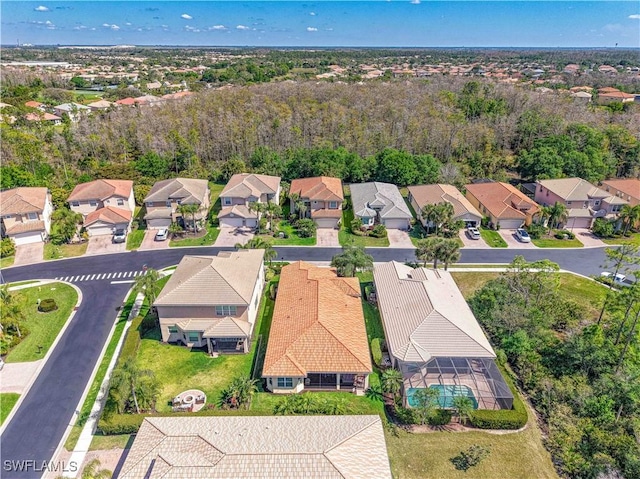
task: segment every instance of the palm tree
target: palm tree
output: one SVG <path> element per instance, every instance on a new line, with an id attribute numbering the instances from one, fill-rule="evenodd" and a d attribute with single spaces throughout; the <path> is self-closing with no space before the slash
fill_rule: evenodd
<path id="1" fill-rule="evenodd" d="M 633 206 L 633 207 L 627 204 L 622 206 L 619 213 L 619 217 L 622 222 L 623 228 L 623 235 L 626 235 L 631 228 L 635 228 L 640 220 L 640 205 Z"/>
<path id="2" fill-rule="evenodd" d="M 466 424 L 467 420 L 470 419 L 474 409 L 473 403 L 469 397 L 465 396 L 454 396 L 452 404 L 454 409 L 460 421 L 463 425 Z"/>
<path id="3" fill-rule="evenodd" d="M 269 231 L 272 232 L 273 230 L 273 219 L 282 215 L 282 209 L 277 203 L 267 202 L 265 210 L 266 214 L 269 221 Z"/>
<path id="4" fill-rule="evenodd" d="M 193 232 L 195 236 L 196 232 L 196 223 L 195 216 L 200 212 L 202 208 L 199 204 L 194 203 L 192 204 L 181 204 L 178 206 L 178 210 L 183 217 L 183 218 L 189 215 L 191 216 Z"/>
<path id="5" fill-rule="evenodd" d="M 423 239 L 417 241 L 417 245 L 415 254 L 417 259 L 423 262 L 423 266 L 426 267 L 427 263 L 433 261 L 434 263 L 434 268 L 436 268 L 438 260 L 440 259 L 437 254 L 438 248 L 442 240 L 436 237 L 429 238 Z"/>
<path id="6" fill-rule="evenodd" d="M 136 277 L 133 288 L 135 293 L 143 293 L 149 301 L 152 308 L 160 289 L 158 282 L 161 278 L 160 272 L 149 267 L 143 274 Z"/>
<path id="7" fill-rule="evenodd" d="M 331 266 L 336 268 L 339 276 L 346 277 L 354 277 L 360 271 L 371 271 L 373 268 L 373 256 L 366 254 L 364 247 L 350 246 L 345 246 L 342 253 L 334 256 L 331 261 Z"/>
<path id="8" fill-rule="evenodd" d="M 14 331 L 18 338 L 22 338 L 21 323 L 26 320 L 26 317 L 23 310 L 18 303 L 14 294 L 9 291 L 7 283 L 0 288 L 0 309 L 2 312 L 0 324 L 0 336 L 7 334 L 12 334 Z"/>
<path id="9" fill-rule="evenodd" d="M 447 270 L 450 263 L 453 262 L 457 262 L 460 258 L 460 247 L 458 242 L 454 239 L 444 239 L 436 246 L 436 255 L 439 259 L 445 263 L 445 270 Z"/>
<path id="10" fill-rule="evenodd" d="M 425 223 L 425 228 L 428 234 L 432 226 L 435 222 L 435 220 L 437 205 L 435 204 L 427 204 L 421 209 L 420 215 L 423 219 Z"/>
<path id="11" fill-rule="evenodd" d="M 101 464 L 99 459 L 93 459 L 85 466 L 83 470 L 81 475 L 81 479 L 108 479 L 112 477 L 112 472 L 106 469 L 100 468 Z"/>
<path id="12" fill-rule="evenodd" d="M 382 374 L 381 379 L 381 384 L 383 392 L 387 393 L 392 394 L 394 398 L 399 394 L 402 388 L 403 382 L 403 377 L 402 373 L 398 369 L 390 368 L 385 370 Z"/>
<path id="13" fill-rule="evenodd" d="M 302 200 L 297 200 L 295 203 L 295 210 L 297 210 L 298 214 L 298 219 L 300 219 L 304 218 L 305 214 L 308 209 L 307 204 Z"/>
<path id="14" fill-rule="evenodd" d="M 568 209 L 564 204 L 559 202 L 555 202 L 553 206 L 549 208 L 549 228 L 557 228 L 558 224 L 566 222 L 568 217 Z"/>
<path id="15" fill-rule="evenodd" d="M 240 243 L 236 243 L 235 246 L 236 249 L 265 249 L 264 258 L 270 263 L 277 257 L 277 253 L 274 249 L 271 242 L 267 241 L 260 237 L 254 237 L 244 244 Z"/>
<path id="16" fill-rule="evenodd" d="M 111 380 L 112 387 L 121 391 L 127 390 L 133 400 L 134 406 L 137 414 L 140 414 L 140 411 L 137 391 L 138 391 L 139 384 L 144 377 L 153 377 L 154 375 L 151 370 L 147 370 L 139 369 L 133 357 L 126 359 L 122 365 L 114 370 Z M 121 395 L 121 400 L 127 398 L 127 395 Z M 148 403 L 150 398 L 145 398 Z M 121 403 L 121 407 L 125 406 Z"/>
<path id="17" fill-rule="evenodd" d="M 454 211 L 453 205 L 448 202 L 441 202 L 436 205 L 435 210 L 435 226 L 436 230 L 435 232 L 436 236 L 438 235 L 440 226 L 446 223 L 450 222 L 453 217 Z"/>
<path id="18" fill-rule="evenodd" d="M 266 205 L 265 203 L 255 202 L 250 202 L 248 206 L 249 211 L 253 211 L 256 212 L 258 221 L 258 223 L 262 215 L 265 211 L 266 209 Z"/>

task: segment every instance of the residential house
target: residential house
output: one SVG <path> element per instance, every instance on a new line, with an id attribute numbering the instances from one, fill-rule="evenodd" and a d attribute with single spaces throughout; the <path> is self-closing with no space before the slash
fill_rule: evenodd
<path id="1" fill-rule="evenodd" d="M 87 105 L 91 110 L 92 111 L 103 111 L 113 107 L 114 105 L 115 104 L 106 100 L 99 100 L 88 104 Z"/>
<path id="2" fill-rule="evenodd" d="M 403 398 L 405 406 L 415 406 L 414 395 L 419 389 L 429 388 L 438 389 L 440 407 L 452 408 L 454 396 L 463 395 L 470 398 L 475 408 L 486 409 L 511 409 L 513 401 L 513 395 L 494 362 L 496 355 L 480 326 L 449 272 L 422 268 L 412 268 L 401 263 L 394 261 L 377 265 L 374 270 L 375 289 L 391 364 L 403 374 Z"/>
<path id="3" fill-rule="evenodd" d="M 551 206 L 558 202 L 566 206 L 567 210 L 567 221 L 563 226 L 569 228 L 590 228 L 594 219 L 598 217 L 615 217 L 622 207 L 627 201 L 591 184 L 585 180 L 578 178 L 564 178 L 563 179 L 537 180 L 536 185 L 535 201 L 542 206 Z"/>
<path id="4" fill-rule="evenodd" d="M 452 185 L 439 184 L 408 186 L 408 199 L 424 227 L 432 225 L 427 225 L 425 220 L 421 214 L 422 208 L 428 204 L 437 204 L 445 202 L 449 203 L 453 206 L 454 212 L 453 220 L 463 221 L 466 226 L 475 226 L 479 225 L 482 219 L 482 215 L 460 191 Z"/>
<path id="5" fill-rule="evenodd" d="M 609 193 L 627 201 L 632 206 L 640 205 L 640 179 L 636 178 L 623 178 L 621 179 L 616 179 L 606 180 L 602 182 L 602 188 Z"/>
<path id="6" fill-rule="evenodd" d="M 540 210 L 539 206 L 523 193 L 509 184 L 500 182 L 486 182 L 466 185 L 466 197 L 473 206 L 484 216 L 488 217 L 492 226 L 507 229 L 514 229 L 531 224 L 533 218 Z"/>
<path id="7" fill-rule="evenodd" d="M 133 106 L 136 104 L 135 99 L 131 97 L 129 97 L 122 99 L 118 100 L 115 102 L 116 106 Z"/>
<path id="8" fill-rule="evenodd" d="M 218 217 L 220 226 L 237 227 L 245 226 L 253 228 L 257 227 L 260 218 L 259 213 L 249 207 L 254 203 L 272 203 L 279 204 L 280 192 L 280 177 L 256 174 L 243 173 L 232 176 L 220 194 L 221 208 Z"/>
<path id="9" fill-rule="evenodd" d="M 58 105 L 54 107 L 54 110 L 57 115 L 61 117 L 66 114 L 72 122 L 78 122 L 84 115 L 88 114 L 91 110 L 90 108 L 84 105 L 76 103 L 63 103 L 65 104 Z"/>
<path id="10" fill-rule="evenodd" d="M 181 226 L 192 229 L 199 228 L 207 216 L 210 206 L 210 192 L 207 180 L 184 178 L 173 178 L 156 182 L 144 200 L 146 211 L 144 218 L 149 229 L 167 228 L 174 222 L 178 222 Z M 196 225 L 190 215 L 184 219 L 179 209 L 179 205 L 190 205 L 192 204 L 199 205 L 200 209 L 194 216 Z"/>
<path id="11" fill-rule="evenodd" d="M 46 112 L 47 107 L 46 105 L 40 102 L 34 101 L 29 101 L 25 103 L 25 107 L 33 108 L 38 110 L 42 112 Z"/>
<path id="12" fill-rule="evenodd" d="M 364 227 L 372 227 L 377 224 L 381 224 L 390 229 L 398 229 L 405 230 L 409 229 L 411 220 L 413 217 L 400 192 L 396 185 L 379 182 L 368 182 L 370 183 L 350 184 L 351 199 L 353 206 L 354 217 L 360 219 Z"/>
<path id="13" fill-rule="evenodd" d="M 265 279 L 264 270 L 264 249 L 252 249 L 252 250 L 224 251 L 215 256 L 184 256 L 176 269 L 154 303 L 158 313 L 162 338 L 164 342 L 181 343 L 189 347 L 206 347 L 209 353 L 248 353 Z"/>
<path id="14" fill-rule="evenodd" d="M 46 122 L 54 125 L 55 126 L 59 125 L 63 122 L 61 117 L 46 112 L 42 113 L 38 112 L 39 113 L 32 112 L 25 115 L 25 120 L 32 122 Z"/>
<path id="15" fill-rule="evenodd" d="M 635 101 L 635 95 L 626 93 L 614 88 L 609 87 L 598 90 L 598 103 L 603 104 L 608 104 L 617 102 L 622 103 L 630 103 Z"/>
<path id="16" fill-rule="evenodd" d="M 0 191 L 0 216 L 2 223 L 2 237 L 9 237 L 13 239 L 16 245 L 21 245 L 46 241 L 51 229 L 51 215 L 53 210 L 50 191 L 45 187 L 20 187 L 11 189 Z"/>
<path id="17" fill-rule="evenodd" d="M 264 478 L 268 477 L 286 479 L 359 479 L 367 477 L 379 479 L 392 479 L 382 423 L 379 415 L 341 415 L 337 416 L 229 416 L 207 417 L 145 417 L 121 468 L 119 479 L 175 478 L 240 479 Z"/>
<path id="18" fill-rule="evenodd" d="M 326 177 L 322 176 L 302 179 L 295 179 L 291 182 L 290 191 L 290 198 L 294 195 L 298 196 L 299 201 L 303 201 L 306 207 L 305 217 L 313 219 L 319 228 L 336 228 L 342 216 L 342 204 L 344 200 L 342 184 L 340 178 Z M 296 211 L 296 202 L 291 198 L 291 212 Z"/>
<path id="19" fill-rule="evenodd" d="M 275 393 L 298 393 L 305 389 L 336 390 L 348 390 L 362 395 L 368 386 L 368 375 L 372 372 L 372 368 L 362 307 L 360 286 L 357 278 L 338 277 L 333 269 L 321 268 L 299 261 L 282 268 L 262 373 L 267 389 Z"/>

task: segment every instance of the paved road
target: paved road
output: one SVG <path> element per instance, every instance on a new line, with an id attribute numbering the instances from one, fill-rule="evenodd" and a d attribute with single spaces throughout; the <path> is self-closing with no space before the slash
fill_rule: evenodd
<path id="1" fill-rule="evenodd" d="M 76 283 L 82 291 L 84 300 L 73 320 L 19 409 L 0 437 L 1 444 L 0 455 L 1 477 L 21 479 L 42 477 L 42 470 L 32 467 L 25 471 L 7 471 L 7 461 L 34 460 L 39 464 L 51 459 L 72 417 L 110 330 L 113 320 L 130 284 L 111 284 L 116 273 L 140 271 L 143 265 L 157 269 L 178 263 L 185 254 L 210 255 L 229 248 L 211 247 L 142 251 L 99 256 L 74 258 L 6 269 L 2 271 L 4 281 L 9 282 L 38 278 L 45 279 L 85 276 L 85 278 L 102 277 L 107 273 L 109 278 L 86 280 Z M 602 249 L 559 250 L 465 249 L 462 253 L 461 263 L 509 263 L 517 253 L 532 261 L 547 258 L 560 264 L 562 268 L 586 275 L 599 273 L 605 256 Z M 290 261 L 302 259 L 309 261 L 328 261 L 340 248 L 318 248 L 291 247 L 277 249 L 279 260 Z M 376 261 L 410 261 L 414 259 L 414 251 L 410 249 L 373 248 L 369 250 Z"/>

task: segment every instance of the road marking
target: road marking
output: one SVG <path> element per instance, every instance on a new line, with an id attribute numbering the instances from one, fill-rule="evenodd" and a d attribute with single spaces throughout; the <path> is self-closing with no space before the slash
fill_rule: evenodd
<path id="1" fill-rule="evenodd" d="M 77 276 L 72 276 L 69 278 L 69 282 L 74 282 L 74 281 L 76 277 Z"/>
<path id="2" fill-rule="evenodd" d="M 92 276 L 91 274 L 90 280 L 93 280 L 94 279 L 96 275 L 94 273 Z"/>
<path id="3" fill-rule="evenodd" d="M 106 279 L 110 279 L 112 273 L 108 273 L 110 274 L 107 274 Z"/>
<path id="4" fill-rule="evenodd" d="M 135 281 L 133 280 L 121 280 L 119 281 L 111 281 L 110 284 L 128 284 L 135 283 Z"/>
<path id="5" fill-rule="evenodd" d="M 83 275 L 77 279 L 79 280 L 77 281 L 83 281 L 85 277 L 85 275 Z"/>
<path id="6" fill-rule="evenodd" d="M 117 273 L 117 274 L 116 278 L 120 278 L 120 276 L 124 273 L 121 272 Z"/>

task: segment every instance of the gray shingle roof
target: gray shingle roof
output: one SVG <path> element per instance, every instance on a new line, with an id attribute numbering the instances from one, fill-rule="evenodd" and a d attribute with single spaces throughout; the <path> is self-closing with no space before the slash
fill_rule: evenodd
<path id="1" fill-rule="evenodd" d="M 370 183 L 351 184 L 350 188 L 354 214 L 361 217 L 376 217 L 376 211 L 373 207 L 380 208 L 380 217 L 386 219 L 411 219 L 412 215 L 405 202 L 396 185 L 378 182 L 368 182 Z"/>
<path id="2" fill-rule="evenodd" d="M 426 362 L 435 357 L 478 357 L 495 358 L 495 354 L 485 335 L 450 274 L 444 271 L 429 270 L 424 268 L 413 269 L 398 262 L 390 262 L 375 266 L 374 278 L 380 311 L 383 322 L 387 343 L 392 354 L 400 360 L 408 362 Z"/>
<path id="3" fill-rule="evenodd" d="M 207 180 L 187 178 L 173 178 L 156 182 L 143 202 L 164 202 L 171 199 L 181 199 L 183 204 L 202 204 L 206 202 L 206 198 L 208 194 L 208 184 Z"/>
<path id="4" fill-rule="evenodd" d="M 165 478 L 261 478 L 342 479 L 361 478 L 392 479 L 380 416 L 270 416 L 184 417 L 149 417 L 144 420 L 122 468 L 120 479 Z"/>

